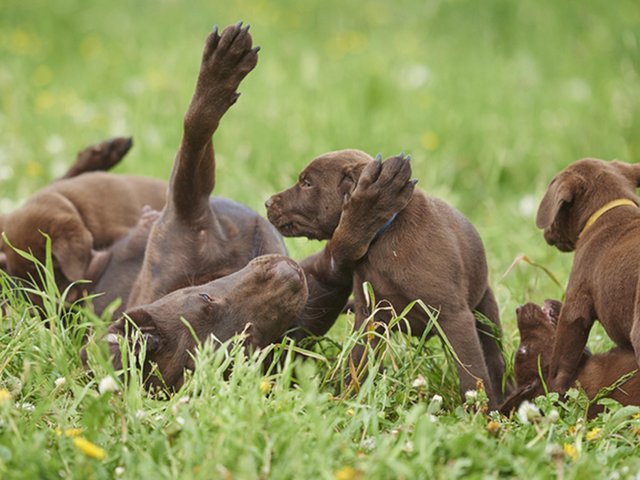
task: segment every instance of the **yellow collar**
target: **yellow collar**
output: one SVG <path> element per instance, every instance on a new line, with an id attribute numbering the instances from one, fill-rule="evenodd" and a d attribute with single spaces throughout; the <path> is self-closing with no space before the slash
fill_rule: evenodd
<path id="1" fill-rule="evenodd" d="M 604 214 L 610 210 L 620 206 L 637 206 L 636 203 L 628 199 L 617 199 L 609 202 L 592 214 L 586 223 L 584 227 L 580 233 L 578 237 L 579 238 L 584 234 L 586 230 L 590 227 Z"/>

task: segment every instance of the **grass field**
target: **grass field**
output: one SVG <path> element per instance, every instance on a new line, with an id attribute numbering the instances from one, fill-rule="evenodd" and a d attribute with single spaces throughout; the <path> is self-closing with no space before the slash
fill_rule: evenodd
<path id="1" fill-rule="evenodd" d="M 410 154 L 419 187 L 450 202 L 471 219 L 483 237 L 505 329 L 505 354 L 510 358 L 518 341 L 513 311 L 519 303 L 562 297 L 563 291 L 541 270 L 522 262 L 505 274 L 519 254 L 547 267 L 565 285 L 572 259 L 546 245 L 534 222 L 536 207 L 551 177 L 571 161 L 586 156 L 636 162 L 640 153 L 640 6 L 634 0 L 550 0 L 336 1 L 242 0 L 233 2 L 123 1 L 102 2 L 5 0 L 0 11 L 0 212 L 5 212 L 65 170 L 81 147 L 113 135 L 133 135 L 136 146 L 117 171 L 167 178 L 181 134 L 182 117 L 193 91 L 203 42 L 213 24 L 250 23 L 254 41 L 262 47 L 258 66 L 241 85 L 239 101 L 224 118 L 215 139 L 218 164 L 216 194 L 240 201 L 263 213 L 267 196 L 288 186 L 311 158 L 326 151 L 352 147 L 387 156 L 403 151 Z M 54 318 L 47 329 L 3 282 L 2 296 L 13 306 L 0 325 L 0 478 L 322 478 L 346 480 L 377 478 L 639 478 L 640 409 L 615 407 L 593 421 L 584 421 L 585 399 L 579 395 L 561 406 L 544 397 L 537 404 L 545 416 L 507 419 L 480 413 L 474 397 L 459 405 L 453 364 L 436 339 L 420 350 L 417 341 L 394 335 L 386 344 L 385 367 L 356 396 L 342 397 L 337 387 L 350 341 L 350 317 L 343 317 L 308 360 L 292 359 L 291 346 L 275 347 L 286 358 L 281 369 L 264 376 L 258 359 L 204 350 L 192 380 L 169 401 L 150 397 L 135 383 L 99 394 L 97 384 L 111 373 L 105 361 L 92 379 L 83 372 L 77 355 L 86 326 L 102 322 L 86 312 L 73 316 L 67 328 Z M 322 247 L 319 242 L 287 241 L 291 256 L 300 259 Z M 589 338 L 592 349 L 599 352 L 611 345 L 598 327 Z M 227 381 L 222 374 L 229 367 L 233 372 Z"/>

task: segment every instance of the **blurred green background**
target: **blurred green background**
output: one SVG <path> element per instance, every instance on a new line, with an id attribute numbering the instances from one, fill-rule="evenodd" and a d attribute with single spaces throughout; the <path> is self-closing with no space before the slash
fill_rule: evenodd
<path id="1" fill-rule="evenodd" d="M 571 161 L 587 156 L 636 162 L 640 149 L 640 4 L 636 1 L 479 0 L 424 1 L 286 1 L 243 0 L 231 2 L 127 1 L 97 2 L 4 0 L 0 14 L 0 211 L 6 211 L 65 170 L 81 147 L 113 135 L 133 135 L 136 146 L 117 171 L 167 178 L 181 134 L 182 117 L 192 94 L 204 40 L 214 23 L 222 26 L 242 20 L 250 24 L 255 43 L 262 46 L 259 64 L 240 87 L 242 97 L 223 120 L 215 139 L 218 173 L 215 193 L 240 201 L 264 213 L 263 201 L 271 194 L 290 185 L 307 162 L 325 151 L 353 147 L 386 157 L 401 151 L 409 152 L 419 187 L 452 203 L 474 222 L 486 243 L 493 284 L 509 331 L 513 335 L 513 307 L 520 302 L 563 294 L 541 270 L 522 264 L 503 277 L 511 262 L 521 253 L 546 266 L 565 284 L 572 257 L 548 247 L 534 224 L 536 207 L 550 179 Z M 320 248 L 314 241 L 288 241 L 293 258 L 300 258 Z"/>

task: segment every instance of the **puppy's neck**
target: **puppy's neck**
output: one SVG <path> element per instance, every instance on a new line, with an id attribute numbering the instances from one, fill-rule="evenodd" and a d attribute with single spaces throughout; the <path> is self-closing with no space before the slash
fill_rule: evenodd
<path id="1" fill-rule="evenodd" d="M 397 217 L 399 212 L 395 212 L 391 217 L 376 233 L 371 243 L 372 243 L 378 240 L 390 227 Z"/>
<path id="2" fill-rule="evenodd" d="M 602 216 L 609 211 L 615 208 L 622 206 L 632 206 L 637 207 L 636 203 L 631 200 L 627 199 L 617 199 L 607 203 L 591 215 L 584 226 L 579 235 L 578 238 L 582 237 L 587 230 Z"/>

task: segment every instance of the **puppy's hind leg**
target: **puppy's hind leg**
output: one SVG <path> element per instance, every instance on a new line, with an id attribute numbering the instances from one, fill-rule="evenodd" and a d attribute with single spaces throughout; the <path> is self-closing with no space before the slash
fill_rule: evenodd
<path id="1" fill-rule="evenodd" d="M 241 81 L 257 64 L 258 48 L 252 48 L 252 40 L 247 27 L 243 29 L 240 23 L 226 28 L 220 36 L 216 28 L 208 37 L 204 48 L 200 70 L 194 95 L 185 116 L 183 137 L 172 172 L 167 210 L 176 210 L 178 215 L 184 218 L 197 218 L 210 215 L 209 198 L 215 183 L 215 164 L 212 137 L 218 126 L 221 118 L 236 101 L 239 95 L 236 91 Z"/>
<path id="2" fill-rule="evenodd" d="M 507 381 L 505 384 L 504 393 L 502 388 L 505 371 L 505 363 L 502 354 L 497 336 L 502 335 L 502 329 L 499 317 L 499 311 L 498 306 L 491 288 L 488 287 L 480 303 L 474 308 L 494 325 L 488 325 L 480 321 L 476 320 L 476 326 L 484 355 L 489 375 L 492 382 L 496 401 L 502 402 L 505 396 L 509 395 L 512 388 L 511 382 Z"/>
<path id="3" fill-rule="evenodd" d="M 476 389 L 477 380 L 482 380 L 486 392 L 489 397 L 489 409 L 496 409 L 499 403 L 495 396 L 491 379 L 489 375 L 476 325 L 476 320 L 470 310 L 461 310 L 454 313 L 440 311 L 439 323 L 455 353 L 459 361 L 456 361 L 456 367 L 459 377 L 461 398 L 463 398 L 466 391 Z"/>

